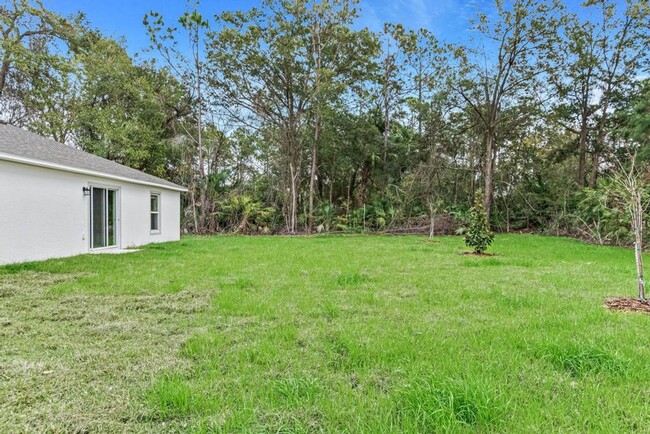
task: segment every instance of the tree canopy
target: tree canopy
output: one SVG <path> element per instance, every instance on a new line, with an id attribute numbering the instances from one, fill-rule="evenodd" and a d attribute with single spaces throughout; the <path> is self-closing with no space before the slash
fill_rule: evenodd
<path id="1" fill-rule="evenodd" d="M 632 149 L 642 163 L 650 160 L 649 7 L 646 1 L 591 0 L 581 5 L 590 14 L 572 14 L 557 0 L 496 0 L 494 14 L 477 16 L 466 24 L 474 29 L 474 39 L 462 44 L 446 42 L 429 29 L 409 29 L 401 23 L 388 23 L 378 32 L 358 24 L 364 12 L 358 0 L 262 0 L 258 7 L 203 16 L 192 1 L 183 15 L 169 18 L 154 10 L 144 16 L 142 32 L 148 34 L 152 46 L 137 56 L 128 55 L 123 42 L 102 34 L 80 13 L 67 17 L 45 7 L 40 1 L 4 0 L 0 4 L 0 119 L 118 162 L 188 186 L 182 223 L 189 232 L 286 232 L 400 230 L 425 227 L 447 212 L 463 222 L 479 190 L 491 229 L 505 231 L 525 229 L 587 236 L 606 241 L 618 241 L 623 225 L 598 206 L 599 179 L 612 172 Z"/>

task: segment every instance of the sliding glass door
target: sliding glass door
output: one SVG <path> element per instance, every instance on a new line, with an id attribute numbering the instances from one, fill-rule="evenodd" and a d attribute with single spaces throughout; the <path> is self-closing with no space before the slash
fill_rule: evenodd
<path id="1" fill-rule="evenodd" d="M 91 196 L 91 248 L 97 248 L 114 247 L 117 245 L 116 226 L 117 200 L 117 190 L 96 187 L 92 187 Z"/>

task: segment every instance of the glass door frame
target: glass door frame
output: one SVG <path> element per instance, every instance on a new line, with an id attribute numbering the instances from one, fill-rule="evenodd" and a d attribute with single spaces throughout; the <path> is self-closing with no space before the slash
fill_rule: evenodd
<path id="1" fill-rule="evenodd" d="M 90 191 L 89 200 L 89 249 L 93 251 L 97 250 L 119 248 L 120 240 L 120 191 L 119 187 L 99 184 L 89 184 Z M 94 211 L 93 205 L 94 192 L 97 190 L 103 190 L 103 201 L 104 237 L 106 246 L 94 247 Z M 109 192 L 114 192 L 113 217 L 113 232 L 114 244 L 108 245 L 109 235 L 109 228 L 108 219 L 110 218 L 109 214 L 108 199 Z"/>

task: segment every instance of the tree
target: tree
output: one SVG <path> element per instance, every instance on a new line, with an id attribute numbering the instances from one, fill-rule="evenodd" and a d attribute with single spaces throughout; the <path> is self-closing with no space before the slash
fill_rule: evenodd
<path id="1" fill-rule="evenodd" d="M 475 195 L 474 204 L 469 213 L 469 224 L 465 236 L 465 244 L 469 247 L 473 248 L 475 254 L 483 254 L 493 241 L 493 235 L 489 227 L 487 214 L 484 209 L 484 199 L 481 192 L 477 191 Z"/>
<path id="2" fill-rule="evenodd" d="M 84 37 L 86 23 L 82 14 L 78 14 L 69 18 L 65 18 L 45 8 L 41 1 L 13 0 L 0 5 L 0 118 L 15 125 L 30 125 L 39 120 L 38 131 L 62 141 L 67 139 L 67 130 L 64 125 L 68 111 L 62 99 L 69 89 L 69 77 L 71 66 L 65 49 L 75 49 Z"/>
<path id="3" fill-rule="evenodd" d="M 578 165 L 576 181 L 579 187 L 584 187 L 586 182 L 586 159 L 589 143 L 590 133 L 594 126 L 593 116 L 597 110 L 597 106 L 594 102 L 597 89 L 598 64 L 602 61 L 601 54 L 598 48 L 598 38 L 596 25 L 591 22 L 579 20 L 577 16 L 572 16 L 566 27 L 565 38 L 561 43 L 550 46 L 549 57 L 556 60 L 550 63 L 549 74 L 549 82 L 555 86 L 558 95 L 557 102 L 551 113 L 555 121 L 577 136 Z"/>
<path id="4" fill-rule="evenodd" d="M 74 113 L 70 117 L 75 143 L 84 150 L 158 176 L 174 179 L 179 175 L 175 170 L 181 161 L 174 151 L 172 142 L 178 122 L 190 114 L 188 98 L 180 84 L 164 70 L 157 70 L 150 64 L 136 65 L 118 42 L 98 36 L 83 49 L 73 55 L 78 78 L 78 91 L 73 100 Z"/>
<path id="5" fill-rule="evenodd" d="M 639 150 L 639 158 L 646 162 L 650 159 L 650 149 L 647 148 L 650 143 L 650 78 L 646 78 L 638 84 L 636 93 L 623 101 L 622 106 L 614 115 L 617 125 L 614 133 L 626 141 L 635 144 Z"/>
<path id="6" fill-rule="evenodd" d="M 311 77 L 307 52 L 309 37 L 303 21 L 293 21 L 300 13 L 299 3 L 264 1 L 264 9 L 255 9 L 245 12 L 226 12 L 217 18 L 217 28 L 210 36 L 208 55 L 210 70 L 209 80 L 215 100 L 219 101 L 223 110 L 239 124 L 253 129 L 277 146 L 282 183 L 280 188 L 288 233 L 295 233 L 298 229 L 298 202 L 302 171 L 302 158 L 305 141 L 306 113 L 309 102 L 308 88 Z"/>
<path id="7" fill-rule="evenodd" d="M 497 18 L 492 21 L 486 14 L 480 14 L 475 28 L 494 47 L 494 51 L 468 49 L 464 47 L 456 47 L 454 53 L 459 62 L 457 76 L 452 78 L 451 85 L 469 107 L 476 112 L 483 128 L 484 152 L 483 164 L 484 200 L 485 213 L 490 216 L 494 193 L 494 175 L 501 131 L 505 122 L 513 120 L 503 115 L 506 109 L 518 104 L 534 95 L 533 86 L 536 79 L 543 71 L 540 65 L 543 61 L 543 48 L 555 34 L 560 22 L 554 15 L 554 11 L 561 9 L 559 3 L 534 0 L 515 0 L 510 9 L 506 9 L 503 1 L 497 1 Z"/>
<path id="8" fill-rule="evenodd" d="M 189 193 L 192 204 L 192 213 L 194 224 L 194 229 L 199 232 L 206 232 L 209 205 L 207 201 L 208 175 L 206 168 L 206 146 L 203 139 L 204 131 L 204 110 L 205 106 L 204 95 L 204 35 L 209 29 L 209 23 L 198 11 L 198 1 L 188 3 L 188 11 L 179 17 L 180 29 L 176 27 L 166 27 L 163 16 L 153 10 L 144 16 L 143 21 L 151 42 L 150 50 L 155 50 L 162 58 L 168 68 L 190 93 L 195 124 L 189 128 L 180 123 L 184 130 L 184 135 L 195 145 L 196 161 L 192 164 L 196 169 L 190 179 Z M 181 37 L 186 37 L 189 41 L 189 59 L 185 49 L 179 47 L 178 41 Z"/>
<path id="9" fill-rule="evenodd" d="M 647 60 L 648 30 L 648 19 L 650 15 L 650 7 L 647 2 L 638 2 L 628 1 L 623 12 L 617 10 L 616 3 L 605 0 L 591 0 L 586 5 L 596 5 L 601 8 L 602 18 L 599 35 L 598 46 L 602 53 L 602 61 L 598 66 L 598 85 L 601 95 L 598 103 L 599 111 L 593 152 L 589 185 L 595 187 L 601 161 L 601 154 L 606 148 L 606 140 L 609 130 L 609 120 L 612 102 L 618 96 L 625 93 L 636 80 L 639 67 Z"/>
<path id="10" fill-rule="evenodd" d="M 644 213 L 649 206 L 648 197 L 647 181 L 648 175 L 647 166 L 638 166 L 637 161 L 637 155 L 635 151 L 629 159 L 628 167 L 619 161 L 612 175 L 613 181 L 618 191 L 614 192 L 620 205 L 627 210 L 631 218 L 631 226 L 634 237 L 634 242 L 635 260 L 637 272 L 638 296 L 640 300 L 646 302 L 643 260 L 643 241 Z"/>
<path id="11" fill-rule="evenodd" d="M 215 99 L 220 101 L 223 108 L 237 123 L 256 130 L 277 145 L 277 154 L 281 179 L 281 191 L 288 190 L 288 197 L 283 199 L 288 233 L 295 233 L 298 229 L 300 189 L 302 183 L 305 151 L 310 148 L 309 183 L 308 230 L 312 230 L 318 158 L 325 113 L 336 101 L 340 101 L 367 67 L 369 62 L 364 63 L 374 46 L 374 40 L 368 31 L 353 32 L 349 27 L 357 13 L 351 6 L 356 1 L 336 0 L 321 2 L 306 1 L 276 1 L 266 0 L 261 9 L 254 9 L 247 12 L 225 13 L 218 18 L 218 29 L 212 33 L 208 58 L 210 65 L 210 81 Z"/>
<path id="12" fill-rule="evenodd" d="M 350 27 L 359 14 L 355 8 L 360 0 L 331 0 L 319 1 L 311 0 L 304 3 L 304 18 L 311 41 L 311 46 L 308 50 L 310 55 L 312 78 L 310 84 L 311 102 L 309 110 L 313 119 L 313 137 L 311 152 L 308 221 L 307 230 L 312 233 L 314 225 L 314 203 L 318 162 L 318 155 L 321 144 L 324 117 L 334 104 L 341 102 L 352 86 L 358 85 L 371 70 L 371 59 L 377 49 L 373 35 L 366 31 L 353 31 Z"/>

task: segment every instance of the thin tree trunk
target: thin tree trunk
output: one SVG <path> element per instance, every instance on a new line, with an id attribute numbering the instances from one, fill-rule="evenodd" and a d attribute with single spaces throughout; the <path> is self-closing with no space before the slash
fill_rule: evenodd
<path id="1" fill-rule="evenodd" d="M 384 148 L 383 151 L 383 162 L 386 162 L 389 142 L 390 120 L 390 88 L 389 83 L 391 71 L 391 60 L 390 55 L 387 51 L 385 65 L 383 89 L 383 110 L 384 120 L 383 143 Z"/>
<path id="2" fill-rule="evenodd" d="M 383 162 L 385 162 L 387 158 L 388 146 L 389 141 L 390 119 L 390 108 L 387 93 L 384 97 L 384 121 L 383 144 Z"/>
<path id="3" fill-rule="evenodd" d="M 296 183 L 297 177 L 297 168 L 295 167 L 293 161 L 290 164 L 290 175 L 291 179 L 290 184 L 291 201 L 289 221 L 289 231 L 291 234 L 295 234 L 297 230 L 297 187 Z"/>
<path id="4" fill-rule="evenodd" d="M 598 135 L 595 149 L 592 155 L 592 163 L 590 181 L 590 187 L 595 189 L 597 180 L 600 160 L 600 154 L 605 148 L 605 137 L 606 133 L 605 131 L 607 120 L 608 109 L 611 92 L 611 77 L 603 96 L 604 100 L 602 110 L 602 114 L 598 126 Z"/>
<path id="5" fill-rule="evenodd" d="M 419 140 L 422 140 L 422 134 L 423 130 L 422 125 L 422 115 L 423 93 L 423 89 L 422 76 L 423 72 L 422 59 L 419 55 L 418 62 L 418 85 L 417 83 L 418 89 L 418 108 L 417 112 L 418 116 L 417 120 L 418 124 L 418 136 Z"/>
<path id="6" fill-rule="evenodd" d="M 315 126 L 315 136 L 314 138 L 315 142 L 312 147 L 311 169 L 310 178 L 309 201 L 309 207 L 308 230 L 309 234 L 313 232 L 314 222 L 314 205 L 315 187 L 317 168 L 317 147 L 316 142 L 319 138 L 320 120 L 318 120 Z"/>
<path id="7" fill-rule="evenodd" d="M 199 187 L 199 195 L 200 193 L 199 206 L 201 207 L 200 214 L 200 232 L 204 232 L 206 224 L 206 210 L 207 206 L 206 193 L 207 186 L 205 180 L 205 167 L 202 136 L 202 106 L 201 83 L 201 69 L 199 53 L 200 27 L 197 25 L 195 40 L 196 46 L 196 50 L 194 54 L 195 65 L 197 74 L 196 82 L 197 92 L 197 129 L 198 127 L 197 136 L 198 158 L 200 180 Z"/>
<path id="8" fill-rule="evenodd" d="M 435 229 L 435 219 L 436 215 L 435 214 L 434 206 L 435 205 L 431 204 L 429 205 L 430 211 L 430 229 L 429 238 L 431 241 L 434 237 Z"/>
<path id="9" fill-rule="evenodd" d="M 635 200 L 633 218 L 633 228 L 635 236 L 635 256 L 637 269 L 638 285 L 638 296 L 642 301 L 646 301 L 645 294 L 645 286 L 643 265 L 642 248 L 643 239 L 642 235 L 643 223 L 643 216 L 642 199 L 639 193 L 637 193 L 634 198 Z"/>
<path id="10" fill-rule="evenodd" d="M 590 175 L 589 186 L 591 188 L 595 188 L 596 186 L 598 174 L 598 169 L 600 162 L 600 150 L 596 149 L 592 152 L 592 162 Z"/>
<path id="11" fill-rule="evenodd" d="M 490 214 L 493 197 L 493 180 L 494 158 L 494 132 L 492 128 L 490 128 L 486 136 L 486 149 L 484 165 L 484 206 L 488 222 L 490 219 Z"/>
<path id="12" fill-rule="evenodd" d="M 316 24 L 312 40 L 315 58 L 315 108 L 314 131 L 314 142 L 312 148 L 309 197 L 308 226 L 308 232 L 312 234 L 314 225 L 314 205 L 315 185 L 318 160 L 318 147 L 320 139 L 321 118 L 320 117 L 320 85 L 321 63 L 321 46 L 320 29 Z"/>
<path id="13" fill-rule="evenodd" d="M 586 159 L 587 141 L 588 135 L 587 114 L 583 111 L 582 117 L 580 133 L 579 140 L 579 161 L 577 179 L 578 186 L 582 188 L 585 186 L 586 176 Z"/>
<path id="14" fill-rule="evenodd" d="M 196 198 L 195 194 L 196 184 L 193 180 L 191 186 L 189 190 L 192 208 L 192 213 L 194 225 L 194 231 L 198 233 L 198 218 L 196 210 Z"/>
<path id="15" fill-rule="evenodd" d="M 367 189 L 369 181 L 369 175 L 370 177 L 369 171 L 366 165 L 363 165 L 361 171 L 359 183 L 358 206 L 364 205 L 366 203 L 367 195 Z"/>

